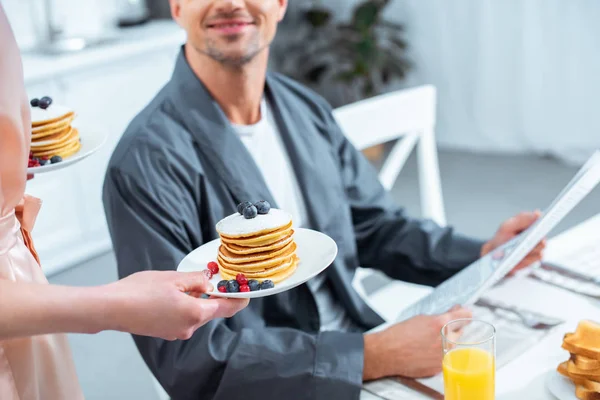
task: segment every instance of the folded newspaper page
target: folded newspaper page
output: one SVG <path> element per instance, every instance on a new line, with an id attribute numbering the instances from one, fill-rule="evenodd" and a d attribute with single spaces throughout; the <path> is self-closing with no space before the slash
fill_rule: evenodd
<path id="1" fill-rule="evenodd" d="M 516 237 L 465 268 L 460 272 L 440 285 L 430 294 L 401 312 L 395 322 L 402 321 L 422 314 L 429 315 L 445 312 L 456 304 L 465 305 L 471 305 L 477 301 L 483 293 L 498 282 L 517 266 L 522 259 L 533 250 L 538 243 L 545 238 L 556 225 L 584 198 L 589 194 L 600 181 L 600 151 L 596 151 L 592 156 L 533 225 Z"/>

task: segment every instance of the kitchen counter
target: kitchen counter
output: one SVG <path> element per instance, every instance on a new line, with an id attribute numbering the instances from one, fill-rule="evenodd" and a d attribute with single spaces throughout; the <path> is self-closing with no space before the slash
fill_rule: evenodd
<path id="1" fill-rule="evenodd" d="M 24 74 L 26 84 L 38 83 L 54 77 L 66 75 L 74 71 L 101 67 L 107 64 L 111 64 L 122 59 L 165 48 L 178 46 L 184 43 L 186 38 L 185 32 L 174 22 L 170 20 L 152 21 L 142 26 L 116 30 L 109 34 L 111 39 L 104 44 L 82 50 L 77 52 L 52 55 L 37 53 L 33 50 L 24 50 L 22 54 Z"/>

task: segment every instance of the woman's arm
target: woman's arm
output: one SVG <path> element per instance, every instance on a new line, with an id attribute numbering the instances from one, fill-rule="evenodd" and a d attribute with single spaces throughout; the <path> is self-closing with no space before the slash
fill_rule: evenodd
<path id="1" fill-rule="evenodd" d="M 212 290 L 203 273 L 180 273 L 172 271 L 144 271 L 107 285 L 94 287 L 71 287 L 0 280 L 0 340 L 26 336 L 64 332 L 83 333 L 94 333 L 105 330 L 123 331 L 145 336 L 159 337 L 167 340 L 188 339 L 196 329 L 212 319 L 230 317 L 247 305 L 249 300 L 217 299 L 200 299 L 193 296 Z"/>
<path id="2" fill-rule="evenodd" d="M 22 197 L 25 188 L 27 163 L 28 157 L 31 127 L 29 106 L 25 90 L 20 53 L 4 11 L 0 3 L 0 157 L 0 217 L 12 212 Z"/>

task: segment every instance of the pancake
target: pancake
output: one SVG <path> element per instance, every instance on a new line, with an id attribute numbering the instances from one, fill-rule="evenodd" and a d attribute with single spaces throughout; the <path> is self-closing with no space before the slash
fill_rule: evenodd
<path id="1" fill-rule="evenodd" d="M 283 268 L 279 269 L 274 273 L 272 272 L 268 273 L 269 272 L 258 273 L 263 276 L 257 277 L 252 277 L 248 275 L 250 274 L 245 274 L 248 279 L 256 279 L 260 281 L 268 279 L 275 283 L 279 283 L 288 278 L 296 271 L 299 261 L 299 260 L 295 255 L 290 261 L 283 266 Z M 228 270 L 221 269 L 220 272 L 222 278 L 228 280 L 236 278 L 237 272 L 235 274 Z"/>
<path id="2" fill-rule="evenodd" d="M 290 230 L 292 231 L 285 237 L 279 241 L 270 245 L 259 247 L 245 247 L 230 243 L 226 243 L 222 242 L 222 246 L 226 249 L 231 253 L 238 255 L 244 255 L 260 253 L 266 251 L 275 251 L 284 247 L 293 241 L 293 236 L 294 230 Z"/>
<path id="3" fill-rule="evenodd" d="M 230 264 L 241 264 L 257 262 L 263 260 L 267 260 L 284 254 L 288 254 L 290 250 L 291 251 L 296 251 L 296 244 L 291 241 L 286 245 L 278 250 L 272 251 L 267 251 L 246 255 L 239 255 L 231 252 L 226 248 L 222 245 L 219 251 L 219 256 L 226 262 Z"/>
<path id="4" fill-rule="evenodd" d="M 32 139 L 36 140 L 48 137 L 66 131 L 70 130 L 71 126 L 72 120 L 64 120 L 66 121 L 61 121 L 54 123 L 51 125 L 46 127 L 42 127 L 38 129 L 32 129 Z"/>
<path id="5" fill-rule="evenodd" d="M 51 150 L 38 152 L 34 151 L 33 152 L 34 157 L 49 157 L 57 155 L 64 159 L 69 157 L 78 152 L 81 148 L 81 144 L 79 139 L 71 144 L 67 147 L 62 148 L 58 150 Z"/>
<path id="6" fill-rule="evenodd" d="M 261 247 L 268 246 L 274 244 L 287 237 L 292 231 L 291 227 L 285 230 L 272 232 L 262 236 L 250 237 L 242 239 L 226 239 L 222 237 L 221 238 L 222 243 L 238 245 L 244 247 Z"/>
<path id="7" fill-rule="evenodd" d="M 30 107 L 32 126 L 34 128 L 54 123 L 58 121 L 69 119 L 73 119 L 75 112 L 71 109 L 67 107 L 57 104 L 52 103 L 47 109 L 43 109 L 38 107 Z"/>
<path id="8" fill-rule="evenodd" d="M 41 142 L 45 144 L 39 144 L 35 142 L 32 142 L 31 149 L 34 153 L 37 152 L 53 150 L 59 150 L 62 148 L 69 147 L 74 142 L 79 140 L 79 133 L 77 129 L 72 129 L 65 135 L 59 140 L 48 143 L 47 141 Z"/>
<path id="9" fill-rule="evenodd" d="M 73 129 L 70 125 L 62 129 L 55 133 L 42 137 L 36 139 L 32 139 L 32 146 L 42 146 L 54 144 L 58 142 L 61 142 L 70 137 L 73 133 Z"/>
<path id="10" fill-rule="evenodd" d="M 216 230 L 222 238 L 229 239 L 243 239 L 243 238 L 260 236 L 271 232 L 278 231 L 288 226 L 291 227 L 292 222 L 292 218 L 290 214 L 281 210 L 275 209 L 270 209 L 269 213 L 255 217 L 251 219 L 247 219 L 242 215 L 238 213 L 233 214 L 219 221 L 216 226 Z"/>
<path id="11" fill-rule="evenodd" d="M 218 255 L 217 260 L 219 265 L 231 270 L 236 270 L 239 272 L 251 272 L 275 267 L 283 263 L 288 259 L 295 254 L 296 246 L 291 246 L 285 251 L 265 259 L 259 260 L 253 262 L 239 263 L 234 263 L 224 260 L 220 252 Z"/>

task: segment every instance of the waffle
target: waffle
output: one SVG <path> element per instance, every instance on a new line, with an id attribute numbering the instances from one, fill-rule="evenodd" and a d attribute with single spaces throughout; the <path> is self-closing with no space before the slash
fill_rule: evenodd
<path id="1" fill-rule="evenodd" d="M 293 238 L 294 233 L 292 220 L 289 214 L 277 209 L 272 209 L 266 214 L 260 215 L 248 220 L 238 213 L 229 216 L 219 222 L 216 228 L 221 240 L 217 258 L 217 262 L 223 279 L 235 279 L 236 275 L 240 273 L 244 274 L 247 279 L 270 280 L 276 283 L 283 281 L 293 274 L 298 266 L 299 260 L 296 254 L 297 246 Z"/>

